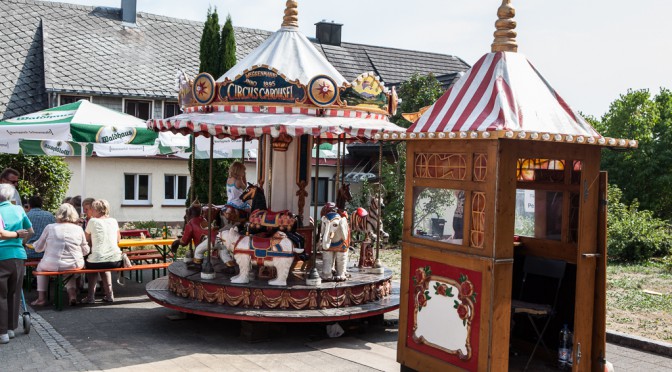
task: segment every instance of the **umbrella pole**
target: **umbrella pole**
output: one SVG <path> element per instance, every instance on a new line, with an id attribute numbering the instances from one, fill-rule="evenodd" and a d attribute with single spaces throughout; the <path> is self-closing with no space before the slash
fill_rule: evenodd
<path id="1" fill-rule="evenodd" d="M 314 218 L 313 217 L 314 225 L 314 235 L 311 259 L 311 269 L 306 281 L 306 285 L 317 286 L 321 284 L 321 278 L 317 270 L 316 261 L 317 250 L 319 242 L 320 232 L 318 228 L 318 215 L 317 211 L 318 207 L 319 171 L 319 165 L 320 155 L 319 151 L 320 143 L 320 137 L 317 137 L 316 165 L 315 170 L 314 193 L 313 197 L 314 201 L 314 212 L 313 210 Z"/>
<path id="2" fill-rule="evenodd" d="M 214 279 L 216 275 L 211 263 L 211 258 L 213 242 L 212 235 L 212 215 L 213 211 L 212 196 L 213 162 L 214 136 L 210 135 L 210 148 L 209 171 L 208 194 L 208 214 L 207 218 L 208 222 L 208 254 L 204 261 L 201 273 L 201 279 Z"/>
<path id="3" fill-rule="evenodd" d="M 81 178 L 81 200 L 84 200 L 86 197 L 86 144 L 80 142 L 81 152 L 80 156 Z M 82 214 L 84 213 L 82 204 L 80 212 Z"/>

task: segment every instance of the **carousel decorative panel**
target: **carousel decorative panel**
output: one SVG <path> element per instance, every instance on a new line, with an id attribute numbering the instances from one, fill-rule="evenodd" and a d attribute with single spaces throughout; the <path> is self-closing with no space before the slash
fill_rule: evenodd
<path id="1" fill-rule="evenodd" d="M 486 197 L 484 192 L 472 192 L 472 197 L 471 229 L 471 246 L 473 247 L 482 248 L 484 243 L 485 225 L 485 213 Z"/>
<path id="2" fill-rule="evenodd" d="M 487 169 L 487 154 L 481 153 L 474 153 L 473 173 L 474 181 L 482 182 L 486 181 Z"/>
<path id="3" fill-rule="evenodd" d="M 467 172 L 466 165 L 466 158 L 465 154 L 457 153 L 416 153 L 414 161 L 414 177 L 421 178 L 450 179 L 448 180 L 464 180 Z"/>
<path id="4" fill-rule="evenodd" d="M 469 371 L 476 371 L 478 366 L 478 353 L 480 322 L 480 309 L 482 281 L 481 273 L 474 271 L 445 264 L 411 257 L 408 310 L 409 318 L 406 343 L 408 347 L 432 356 Z"/>

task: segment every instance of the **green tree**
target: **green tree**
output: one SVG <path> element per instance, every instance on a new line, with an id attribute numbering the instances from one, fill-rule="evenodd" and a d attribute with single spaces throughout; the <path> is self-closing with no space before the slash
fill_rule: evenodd
<path id="1" fill-rule="evenodd" d="M 236 64 L 235 49 L 235 37 L 230 15 L 221 31 L 220 37 L 217 9 L 213 10 L 208 9 L 207 19 L 205 23 L 201 40 L 200 59 L 200 71 L 210 73 L 213 77 L 218 78 Z M 226 181 L 228 177 L 228 170 L 232 161 L 228 159 L 215 159 L 213 163 L 213 184 L 212 203 L 217 204 L 223 204 L 227 201 L 226 190 Z M 207 203 L 208 199 L 209 173 L 209 160 L 195 159 L 193 175 L 194 181 L 194 196 L 202 203 Z M 188 167 L 191 173 L 191 161 Z"/>
<path id="2" fill-rule="evenodd" d="M 652 98 L 648 90 L 630 90 L 610 105 L 610 109 L 602 118 L 601 122 L 593 124 L 604 136 L 639 140 L 639 145 L 637 149 L 625 151 L 604 150 L 602 156 L 602 168 L 608 171 L 610 182 L 616 184 L 622 191 L 626 204 L 638 200 L 641 209 L 651 210 L 657 216 L 668 220 L 672 219 L 672 145 L 672 93 L 666 89 L 661 89 L 660 93 Z"/>
<path id="3" fill-rule="evenodd" d="M 44 205 L 44 209 L 54 211 L 60 206 L 61 202 L 64 198 L 68 189 L 71 177 L 71 173 L 66 163 L 62 158 L 53 156 L 26 156 L 21 153 L 19 154 L 0 154 L 0 169 L 11 168 L 15 169 L 20 172 L 20 180 L 18 188 L 19 192 L 23 199 L 27 200 L 30 196 L 39 195 L 43 198 Z"/>
<path id="4" fill-rule="evenodd" d="M 415 73 L 406 81 L 401 84 L 398 91 L 398 95 L 401 101 L 396 114 L 391 120 L 398 125 L 404 127 L 408 127 L 412 124 L 401 116 L 401 113 L 413 113 L 426 106 L 433 104 L 444 92 L 440 82 L 435 78 L 433 74 L 423 75 Z"/>
<path id="5" fill-rule="evenodd" d="M 199 72 L 206 72 L 212 75 L 216 80 L 220 75 L 219 51 L 220 45 L 219 20 L 217 12 L 217 9 L 208 8 L 207 18 L 204 26 L 200 43 L 200 61 Z"/>
<path id="6" fill-rule="evenodd" d="M 235 36 L 232 24 L 231 16 L 227 15 L 225 24 L 222 28 L 221 33 L 219 51 L 219 59 L 220 65 L 219 72 L 223 75 L 236 64 L 236 47 Z"/>

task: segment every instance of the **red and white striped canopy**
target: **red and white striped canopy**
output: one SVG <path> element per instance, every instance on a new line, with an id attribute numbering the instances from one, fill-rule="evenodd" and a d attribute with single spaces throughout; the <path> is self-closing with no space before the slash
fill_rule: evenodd
<path id="1" fill-rule="evenodd" d="M 169 131 L 175 133 L 202 135 L 208 136 L 212 135 L 218 138 L 238 138 L 242 136 L 257 138 L 265 134 L 269 134 L 273 137 L 278 137 L 282 132 L 294 137 L 306 134 L 318 137 L 330 142 L 335 140 L 339 135 L 344 134 L 347 142 L 373 140 L 376 134 L 405 132 L 405 128 L 400 127 L 383 118 L 369 118 L 338 116 L 314 116 L 309 114 L 297 113 L 286 114 L 282 113 L 275 114 L 265 113 L 216 111 L 209 113 L 195 112 L 185 113 L 166 119 L 155 119 L 147 121 L 147 126 L 156 131 Z"/>
<path id="2" fill-rule="evenodd" d="M 598 138 L 602 137 L 581 116 L 575 113 L 522 54 L 507 52 L 487 53 L 442 96 L 409 128 L 407 132 L 467 132 L 506 131 L 557 134 Z"/>

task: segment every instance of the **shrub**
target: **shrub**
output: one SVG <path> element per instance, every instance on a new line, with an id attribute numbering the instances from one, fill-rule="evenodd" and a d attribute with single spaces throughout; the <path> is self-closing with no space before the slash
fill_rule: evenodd
<path id="1" fill-rule="evenodd" d="M 608 250 L 609 258 L 614 261 L 644 261 L 654 257 L 660 257 L 672 253 L 672 232 L 667 222 L 654 217 L 652 212 L 647 210 L 638 210 L 639 205 L 637 199 L 630 205 L 621 203 L 622 191 L 617 187 L 610 184 L 608 194 L 609 205 L 608 214 Z"/>

